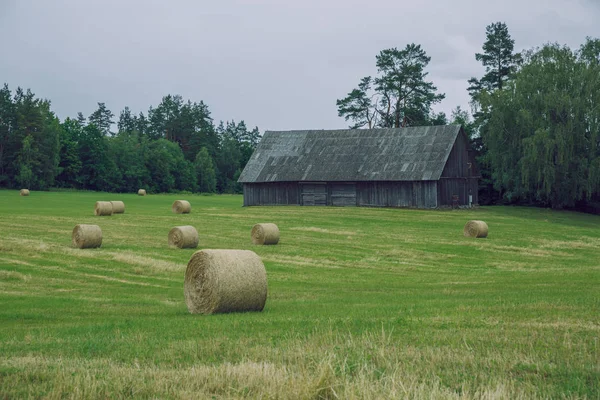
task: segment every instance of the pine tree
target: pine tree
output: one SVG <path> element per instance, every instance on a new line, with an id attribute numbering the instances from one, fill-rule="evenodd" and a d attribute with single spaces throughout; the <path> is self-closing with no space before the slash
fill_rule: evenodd
<path id="1" fill-rule="evenodd" d="M 120 133 L 130 133 L 136 130 L 136 125 L 135 116 L 131 114 L 130 108 L 126 106 L 121 112 L 119 116 L 119 120 L 117 124 L 119 134 Z"/>
<path id="2" fill-rule="evenodd" d="M 350 92 L 346 98 L 337 99 L 338 115 L 354 122 L 353 128 L 365 126 L 374 127 L 376 123 L 379 127 L 399 127 L 431 124 L 430 118 L 432 106 L 444 99 L 445 95 L 437 93 L 437 89 L 433 82 L 427 81 L 428 72 L 425 71 L 430 59 L 420 45 L 409 44 L 402 51 L 395 48 L 382 50 L 376 57 L 376 66 L 379 74 L 375 78 L 367 77 L 363 78 L 358 88 Z"/>
<path id="3" fill-rule="evenodd" d="M 98 103 L 98 109 L 91 114 L 88 119 L 90 124 L 94 124 L 100 131 L 104 135 L 112 135 L 111 130 L 110 132 L 111 127 L 114 122 L 113 120 L 114 114 L 106 107 L 105 103 Z"/>
<path id="4" fill-rule="evenodd" d="M 497 89 L 502 90 L 505 83 L 516 70 L 517 66 L 521 59 L 520 54 L 514 54 L 514 41 L 509 34 L 507 25 L 502 22 L 496 22 L 486 27 L 486 39 L 482 47 L 483 53 L 476 53 L 475 58 L 485 67 L 486 71 L 485 75 L 480 79 L 472 77 L 469 81 L 469 85 L 468 91 L 475 102 L 482 90 L 491 92 Z"/>

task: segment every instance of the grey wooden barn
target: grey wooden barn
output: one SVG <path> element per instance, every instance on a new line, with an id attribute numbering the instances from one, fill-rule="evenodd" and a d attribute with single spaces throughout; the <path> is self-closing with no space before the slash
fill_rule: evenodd
<path id="1" fill-rule="evenodd" d="M 478 172 L 467 137 L 459 125 L 448 125 L 389 129 L 288 131 L 282 132 L 267 131 L 237 181 L 243 184 L 244 206 L 267 205 L 317 205 L 433 208 L 445 206 L 478 204 Z"/>

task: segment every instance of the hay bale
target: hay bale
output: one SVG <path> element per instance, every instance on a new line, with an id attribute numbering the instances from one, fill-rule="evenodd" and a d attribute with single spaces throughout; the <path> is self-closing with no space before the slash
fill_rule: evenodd
<path id="1" fill-rule="evenodd" d="M 97 248 L 101 246 L 102 242 L 102 232 L 100 227 L 96 225 L 77 224 L 73 230 L 72 235 L 72 242 L 73 246 L 81 249 L 90 248 Z"/>
<path id="2" fill-rule="evenodd" d="M 110 201 L 110 202 L 112 205 L 112 210 L 113 214 L 117 214 L 124 213 L 125 211 L 125 207 L 124 202 L 120 201 Z"/>
<path id="3" fill-rule="evenodd" d="M 21 189 L 20 192 L 20 196 L 28 196 L 30 195 L 30 191 L 27 189 Z"/>
<path id="4" fill-rule="evenodd" d="M 141 196 L 146 196 L 146 190 L 144 189 L 139 189 L 138 191 L 138 195 Z"/>
<path id="5" fill-rule="evenodd" d="M 96 216 L 111 216 L 113 213 L 113 207 L 111 202 L 105 201 L 97 201 L 94 208 L 94 212 Z"/>
<path id="6" fill-rule="evenodd" d="M 184 292 L 187 306 L 190 313 L 206 314 L 248 311 L 263 311 L 267 296 L 267 279 L 265 267 L 260 258 L 256 253 L 246 250 L 201 250 L 193 254 L 188 264 L 185 275 Z"/>
<path id="7" fill-rule="evenodd" d="M 485 221 L 476 220 L 472 220 L 467 222 L 464 228 L 464 237 L 486 238 L 488 234 L 488 226 Z"/>
<path id="8" fill-rule="evenodd" d="M 192 226 L 179 226 L 171 229 L 168 235 L 168 240 L 169 246 L 181 248 L 196 248 L 199 242 L 199 238 L 197 230 Z"/>
<path id="9" fill-rule="evenodd" d="M 263 245 L 274 245 L 278 243 L 280 237 L 279 230 L 276 224 L 270 223 L 261 223 L 253 226 L 251 233 L 252 241 L 254 244 Z"/>
<path id="10" fill-rule="evenodd" d="M 173 203 L 172 208 L 172 212 L 178 214 L 190 213 L 191 211 L 191 205 L 188 201 L 182 200 L 178 200 Z"/>

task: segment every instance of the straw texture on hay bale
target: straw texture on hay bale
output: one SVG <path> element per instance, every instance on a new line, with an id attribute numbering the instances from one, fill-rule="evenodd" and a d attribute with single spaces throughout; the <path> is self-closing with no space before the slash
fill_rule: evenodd
<path id="1" fill-rule="evenodd" d="M 28 196 L 30 195 L 30 191 L 27 189 L 21 189 L 20 192 L 20 196 Z"/>
<path id="2" fill-rule="evenodd" d="M 77 224 L 73 230 L 72 235 L 72 242 L 73 246 L 81 249 L 90 248 L 97 248 L 101 246 L 102 242 L 102 232 L 100 227 L 96 225 Z"/>
<path id="3" fill-rule="evenodd" d="M 172 208 L 172 212 L 177 214 L 190 213 L 191 211 L 191 205 L 188 201 L 182 200 L 178 200 L 173 203 Z"/>
<path id="4" fill-rule="evenodd" d="M 193 254 L 188 264 L 185 275 L 184 292 L 187 306 L 190 313 L 195 314 L 206 314 L 248 311 L 263 311 L 267 296 L 267 279 L 265 267 L 260 258 L 256 253 L 246 250 L 201 250 Z"/>
<path id="5" fill-rule="evenodd" d="M 94 208 L 94 212 L 96 216 L 111 216 L 113 213 L 113 207 L 111 202 L 105 201 L 97 201 Z"/>
<path id="6" fill-rule="evenodd" d="M 141 196 L 146 196 L 146 190 L 143 189 L 139 189 L 138 191 L 138 195 Z"/>
<path id="7" fill-rule="evenodd" d="M 196 248 L 199 242 L 199 238 L 197 230 L 192 226 L 179 226 L 171 229 L 168 235 L 168 241 L 170 246 L 181 248 Z"/>
<path id="8" fill-rule="evenodd" d="M 123 201 L 111 201 L 112 206 L 113 214 L 117 214 L 124 213 L 125 211 L 125 206 Z"/>
<path id="9" fill-rule="evenodd" d="M 469 237 L 482 238 L 486 238 L 488 234 L 488 226 L 485 221 L 476 220 L 472 220 L 467 222 L 464 228 L 464 236 Z"/>
<path id="10" fill-rule="evenodd" d="M 253 226 L 251 233 L 252 241 L 254 244 L 263 245 L 276 245 L 279 241 L 280 235 L 279 230 L 276 224 L 270 223 L 261 223 Z"/>

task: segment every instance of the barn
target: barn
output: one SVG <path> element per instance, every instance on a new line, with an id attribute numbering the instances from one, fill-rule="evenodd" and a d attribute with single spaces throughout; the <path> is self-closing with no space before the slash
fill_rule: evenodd
<path id="1" fill-rule="evenodd" d="M 447 125 L 385 129 L 351 130 L 267 131 L 237 181 L 243 184 L 244 206 L 273 205 L 402 207 L 431 208 L 450 206 L 466 206 L 478 204 L 478 185 L 479 173 L 467 137 L 460 125 Z"/>

